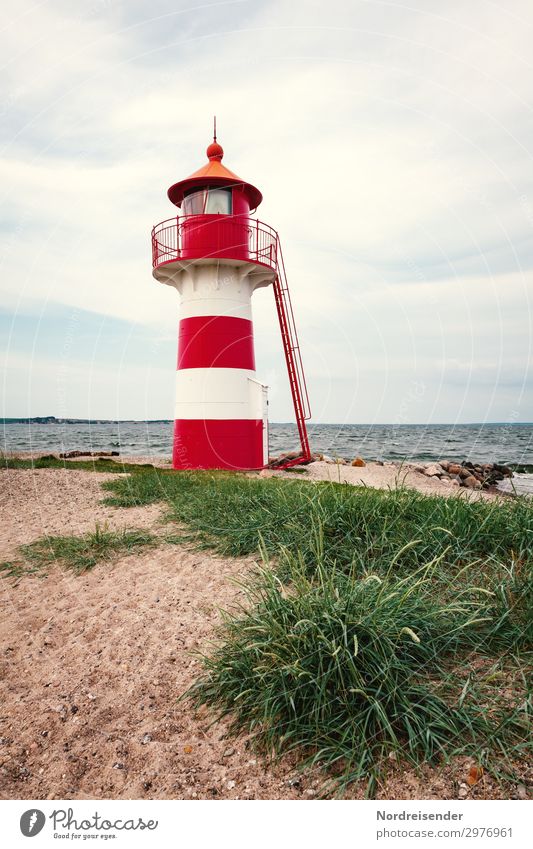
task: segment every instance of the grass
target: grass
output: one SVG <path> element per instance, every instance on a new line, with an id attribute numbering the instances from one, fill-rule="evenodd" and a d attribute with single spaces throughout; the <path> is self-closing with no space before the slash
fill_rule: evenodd
<path id="1" fill-rule="evenodd" d="M 184 473 L 169 475 L 157 472 L 106 482 L 107 502 L 120 506 L 166 501 L 169 519 L 186 526 L 196 543 L 235 556 L 255 553 L 260 545 L 269 566 L 244 585 L 246 604 L 234 614 L 227 614 L 216 644 L 202 659 L 203 673 L 187 696 L 231 719 L 233 732 L 244 730 L 267 752 L 277 756 L 294 749 L 302 753 L 303 763 L 324 765 L 341 789 L 352 779 L 366 776 L 371 794 L 392 753 L 417 764 L 468 752 L 497 775 L 516 776 L 532 750 L 527 726 L 531 719 L 531 667 L 533 656 L 533 503 L 525 499 L 493 501 L 429 497 L 403 487 L 387 492 L 338 484 L 250 478 L 220 473 Z M 494 671 L 481 677 L 474 671 L 480 665 Z"/>
<path id="2" fill-rule="evenodd" d="M 97 525 L 94 531 L 81 536 L 48 536 L 18 548 L 23 560 L 16 562 L 8 562 L 0 565 L 0 571 L 4 572 L 5 577 L 17 578 L 29 573 L 40 573 L 48 566 L 57 562 L 79 574 L 93 568 L 98 562 L 107 561 L 119 554 L 127 554 L 133 550 L 155 545 L 157 541 L 153 534 L 145 530 L 131 529 L 116 531 Z"/>
<path id="3" fill-rule="evenodd" d="M 496 773 L 515 775 L 531 750 L 527 724 L 531 718 L 531 663 L 533 655 L 533 502 L 523 498 L 497 501 L 429 497 L 401 486 L 389 492 L 334 484 L 206 472 L 180 472 L 134 467 L 131 475 L 104 482 L 107 504 L 123 507 L 165 502 L 168 522 L 180 524 L 180 533 L 166 541 L 194 540 L 196 544 L 232 556 L 255 554 L 260 547 L 266 565 L 244 583 L 245 604 L 226 616 L 216 643 L 202 659 L 202 674 L 187 696 L 231 718 L 233 731 L 246 730 L 264 750 L 277 756 L 296 749 L 307 763 L 324 765 L 340 787 L 364 775 L 375 788 L 392 753 L 417 764 L 468 752 Z M 93 538 L 53 538 L 26 546 L 25 557 L 30 567 L 59 559 L 79 571 L 131 544 Z"/>
<path id="4" fill-rule="evenodd" d="M 478 756 L 486 749 L 516 756 L 527 738 L 531 694 L 523 695 L 519 705 L 504 709 L 466 697 L 457 686 L 454 698 L 450 698 L 450 668 L 461 653 L 478 645 L 487 621 L 476 587 L 467 588 L 454 602 L 442 603 L 433 593 L 437 561 L 398 581 L 392 570 L 386 576 L 350 574 L 328 566 L 319 558 L 312 579 L 303 561 L 287 553 L 290 585 L 283 585 L 271 569 L 264 569 L 245 587 L 247 606 L 225 617 L 218 644 L 203 659 L 204 674 L 187 694 L 197 706 L 207 704 L 221 716 L 231 716 L 233 732 L 246 731 L 264 751 L 279 755 L 295 749 L 306 753 L 304 765 L 319 764 L 337 775 L 337 789 L 365 775 L 373 787 L 393 753 L 414 764 L 434 762 L 462 751 Z"/>
<path id="5" fill-rule="evenodd" d="M 260 537 L 268 553 L 275 554 L 281 548 L 299 551 L 312 568 L 315 555 L 313 537 L 315 527 L 323 528 L 325 561 L 350 569 L 356 564 L 363 568 L 371 562 L 373 570 L 387 569 L 391 558 L 402 550 L 396 561 L 397 571 L 411 571 L 445 550 L 444 565 L 453 566 L 479 558 L 489 561 L 530 558 L 533 550 L 533 504 L 524 499 L 494 502 L 426 496 L 404 487 L 389 492 L 338 484 L 276 479 L 259 479 L 221 473 L 172 473 L 155 471 L 105 483 L 103 488 L 112 493 L 105 503 L 123 507 L 166 501 L 169 507 L 168 518 L 188 525 L 202 544 L 211 545 L 227 555 L 238 556 L 256 552 Z"/>
<path id="6" fill-rule="evenodd" d="M 61 459 L 54 455 L 44 455 L 40 457 L 26 459 L 9 457 L 0 452 L 0 468 L 24 470 L 52 468 L 53 469 L 68 469 L 114 473 L 133 473 L 154 467 L 148 464 L 129 464 L 109 458 L 91 458 L 84 460 L 73 460 Z"/>

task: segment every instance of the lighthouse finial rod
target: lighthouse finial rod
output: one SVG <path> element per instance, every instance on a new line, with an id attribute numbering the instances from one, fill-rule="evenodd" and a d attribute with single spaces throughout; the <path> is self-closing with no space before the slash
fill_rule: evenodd
<path id="1" fill-rule="evenodd" d="M 216 144 L 217 140 L 216 129 L 216 114 L 214 117 L 214 126 L 213 124 L 214 129 L 213 140 Z"/>

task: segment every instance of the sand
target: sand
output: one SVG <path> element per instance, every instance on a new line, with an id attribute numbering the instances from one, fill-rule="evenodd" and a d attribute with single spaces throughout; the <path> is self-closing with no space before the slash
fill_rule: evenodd
<path id="1" fill-rule="evenodd" d="M 251 749 L 245 737 L 226 739 L 226 723 L 212 723 L 212 717 L 177 699 L 194 681 L 200 667 L 192 652 L 207 646 L 223 609 L 239 600 L 239 588 L 230 580 L 248 571 L 253 559 L 225 559 L 183 546 L 163 545 L 159 548 L 124 556 L 78 577 L 56 564 L 45 577 L 27 576 L 17 581 L 0 579 L 1 706 L 0 711 L 0 798 L 311 799 L 320 794 L 322 773 L 298 774 L 294 758 L 273 766 Z M 114 527 L 160 527 L 161 506 L 119 509 L 102 506 L 101 484 L 108 474 L 44 469 L 36 471 L 0 471 L 2 522 L 0 560 L 13 556 L 17 545 L 51 533 L 79 533 L 93 528 L 96 520 Z M 377 791 L 380 798 L 459 798 L 470 764 L 464 757 L 438 769 L 424 766 L 418 774 L 391 761 L 387 782 Z M 341 473 L 389 486 L 392 469 L 341 469 Z M 506 798 L 504 793 L 488 775 L 467 794 L 480 798 Z M 352 787 L 350 797 L 363 798 L 363 784 Z M 324 464 L 314 464 L 309 473 L 315 479 Z M 338 469 L 329 467 L 321 472 L 335 475 Z"/>

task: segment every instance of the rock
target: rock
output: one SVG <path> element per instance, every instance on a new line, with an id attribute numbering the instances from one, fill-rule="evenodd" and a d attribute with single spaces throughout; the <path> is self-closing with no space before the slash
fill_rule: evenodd
<path id="1" fill-rule="evenodd" d="M 512 477 L 513 473 L 512 469 L 507 466 L 495 463 L 493 465 L 493 470 L 504 475 L 506 477 Z"/>
<path id="2" fill-rule="evenodd" d="M 301 783 L 301 779 L 297 777 L 293 777 L 288 780 L 287 784 L 291 787 L 300 787 Z"/>
<path id="3" fill-rule="evenodd" d="M 467 477 L 471 476 L 471 471 L 469 468 L 465 467 L 461 467 L 459 474 L 459 476 L 463 479 L 467 478 Z"/>
<path id="4" fill-rule="evenodd" d="M 322 461 L 330 464 L 336 463 L 335 462 L 334 458 L 328 455 L 322 455 Z"/>
<path id="5" fill-rule="evenodd" d="M 231 780 L 227 782 L 227 788 L 231 790 L 232 789 L 236 786 L 236 782 L 235 780 Z"/>
<path id="6" fill-rule="evenodd" d="M 458 794 L 459 798 L 465 798 L 468 794 L 468 789 L 466 785 L 461 785 L 459 789 Z"/>
<path id="7" fill-rule="evenodd" d="M 336 462 L 337 465 L 346 465 L 347 463 L 347 461 L 343 458 L 336 458 L 335 462 Z"/>
<path id="8" fill-rule="evenodd" d="M 451 479 L 450 482 L 450 486 L 459 488 L 460 487 L 460 483 L 459 480 L 455 479 Z"/>
<path id="9" fill-rule="evenodd" d="M 146 733 L 143 737 L 140 744 L 145 745 L 151 742 L 152 740 L 152 736 L 148 733 Z"/>
<path id="10" fill-rule="evenodd" d="M 365 467 L 366 463 L 361 457 L 357 456 L 351 463 L 352 468 L 353 467 Z"/>
<path id="11" fill-rule="evenodd" d="M 72 450 L 74 451 L 64 452 L 59 454 L 59 458 L 64 459 L 84 457 L 84 456 L 91 457 L 111 457 L 120 456 L 118 451 L 88 451 Z"/>
<path id="12" fill-rule="evenodd" d="M 456 482 L 447 477 L 444 477 L 440 479 L 442 484 L 448 487 L 452 487 L 452 483 L 456 483 Z"/>
<path id="13" fill-rule="evenodd" d="M 425 467 L 424 474 L 431 477 L 441 475 L 445 473 L 445 470 L 437 463 L 431 464 Z"/>
<path id="14" fill-rule="evenodd" d="M 113 765 L 113 769 L 123 770 L 125 767 L 124 768 L 124 763 L 118 762 L 114 764 Z"/>
<path id="15" fill-rule="evenodd" d="M 475 476 L 470 475 L 463 480 L 463 486 L 469 488 L 476 489 L 481 488 L 481 484 Z"/>
<path id="16" fill-rule="evenodd" d="M 441 460 L 438 464 L 446 471 L 449 471 L 449 465 L 450 465 L 449 461 L 445 460 Z"/>
<path id="17" fill-rule="evenodd" d="M 450 475 L 458 475 L 460 474 L 462 470 L 462 466 L 456 463 L 449 463 L 447 469 L 447 470 Z"/>

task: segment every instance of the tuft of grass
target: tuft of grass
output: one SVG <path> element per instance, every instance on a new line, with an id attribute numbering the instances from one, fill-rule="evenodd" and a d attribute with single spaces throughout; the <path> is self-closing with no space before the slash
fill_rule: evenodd
<path id="1" fill-rule="evenodd" d="M 133 473 L 148 469 L 155 468 L 148 464 L 130 464 L 109 458 L 96 457 L 83 460 L 75 460 L 61 459 L 54 455 L 46 455 L 36 458 L 27 459 L 10 457 L 0 453 L 0 469 L 18 469 L 22 470 L 41 469 L 69 469 L 89 471 L 117 473 L 117 474 L 126 472 Z"/>
<path id="2" fill-rule="evenodd" d="M 58 561 L 78 574 L 91 569 L 99 562 L 108 560 L 120 553 L 127 553 L 134 549 L 155 545 L 158 539 L 149 531 L 137 529 L 130 529 L 115 531 L 105 526 L 96 525 L 95 531 L 81 536 L 49 536 L 19 547 L 25 564 L 15 564 L 15 569 L 21 574 L 20 570 L 36 572 Z M 12 570 L 12 576 L 17 576 Z"/>
<path id="3" fill-rule="evenodd" d="M 490 561 L 511 558 L 531 560 L 533 552 L 533 501 L 524 498 L 496 501 L 472 501 L 458 497 L 428 496 L 406 488 L 384 491 L 328 482 L 318 483 L 272 478 L 260 479 L 224 473 L 200 472 L 169 473 L 156 471 L 106 482 L 103 488 L 112 493 L 105 503 L 123 507 L 165 501 L 169 504 L 169 518 L 188 525 L 227 554 L 238 556 L 257 551 L 260 534 L 267 550 L 274 554 L 280 546 L 299 551 L 313 564 L 312 529 L 320 522 L 325 536 L 325 555 L 330 563 L 364 566 L 370 557 L 375 568 L 385 567 L 395 553 L 416 538 L 421 542 L 415 547 L 406 548 L 397 563 L 397 569 L 413 570 L 446 548 L 445 564 L 458 564 L 481 558 Z"/>
<path id="4" fill-rule="evenodd" d="M 292 582 L 285 586 L 270 568 L 262 568 L 254 580 L 243 585 L 247 604 L 226 617 L 212 654 L 202 656 L 203 674 L 185 696 L 232 719 L 232 732 L 247 731 L 262 749 L 277 756 L 294 749 L 304 754 L 304 767 L 318 763 L 336 774 L 340 787 L 364 775 L 372 784 L 381 777 L 392 751 L 415 765 L 466 751 L 477 754 L 488 748 L 512 755 L 523 748 L 530 717 L 524 703 L 508 712 L 469 700 L 465 693 L 457 693 L 454 700 L 447 698 L 441 681 L 449 681 L 448 666 L 479 640 L 486 613 L 478 605 L 476 587 L 464 592 L 460 599 L 443 603 L 434 595 L 435 562 L 400 580 L 391 571 L 383 577 L 373 574 L 358 576 L 325 565 L 323 558 L 318 560 L 312 578 L 303 559 L 285 553 Z"/>

